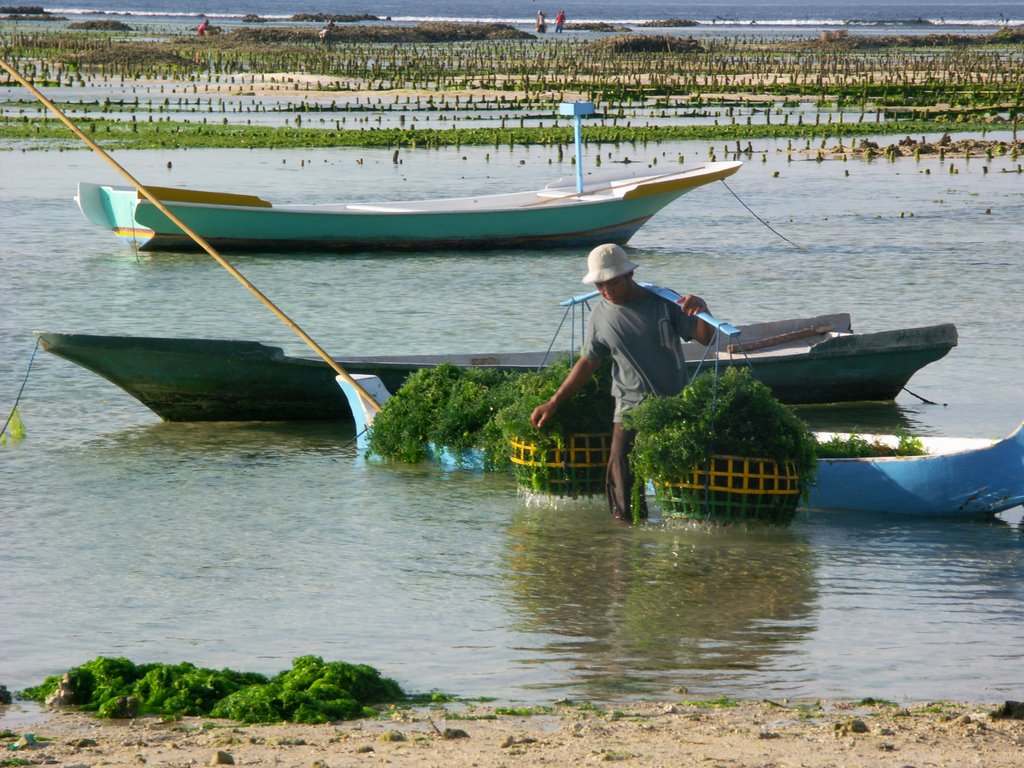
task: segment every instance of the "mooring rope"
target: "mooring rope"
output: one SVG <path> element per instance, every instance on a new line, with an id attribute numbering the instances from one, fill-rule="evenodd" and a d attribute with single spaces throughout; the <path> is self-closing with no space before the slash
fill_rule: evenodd
<path id="1" fill-rule="evenodd" d="M 935 405 L 939 405 L 940 403 L 935 402 L 921 396 L 913 392 L 906 387 L 902 387 L 902 391 L 907 393 L 918 399 L 922 402 L 926 404 Z M 941 405 L 945 406 L 949 405 L 946 403 L 941 403 Z"/>
<path id="2" fill-rule="evenodd" d="M 368 432 L 369 427 L 367 426 L 361 430 L 357 433 L 351 439 L 346 442 L 340 447 L 347 448 L 358 441 L 361 436 Z"/>
<path id="3" fill-rule="evenodd" d="M 773 228 L 752 210 L 731 188 L 723 179 L 721 182 L 744 208 L 761 223 L 780 238 L 803 252 L 807 252 L 807 249 L 792 241 Z M 916 398 L 925 404 L 936 405 L 941 404 L 919 395 L 904 387 L 901 390 Z M 741 351 L 752 369 L 754 368 L 746 352 L 737 341 Z M 944 406 L 948 404 L 942 403 Z"/>
<path id="4" fill-rule="evenodd" d="M 3 426 L 0 430 L 0 435 L 4 435 L 14 416 L 28 380 L 33 363 L 40 344 L 39 338 L 37 336 L 35 345 L 33 349 L 25 375 L 14 402 L 12 409 Z"/>
<path id="5" fill-rule="evenodd" d="M 724 179 L 721 182 L 735 198 L 750 214 L 767 228 L 783 240 L 792 245 L 800 251 L 807 252 L 806 248 L 792 241 L 773 228 L 750 208 L 729 186 Z"/>

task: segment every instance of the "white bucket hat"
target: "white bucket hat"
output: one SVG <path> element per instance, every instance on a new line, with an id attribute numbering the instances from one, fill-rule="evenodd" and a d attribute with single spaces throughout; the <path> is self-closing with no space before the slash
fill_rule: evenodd
<path id="1" fill-rule="evenodd" d="M 618 244 L 603 244 L 594 248 L 588 255 L 588 272 L 581 281 L 585 284 L 590 284 L 607 281 L 628 273 L 636 269 L 638 265 L 630 261 L 625 251 Z"/>

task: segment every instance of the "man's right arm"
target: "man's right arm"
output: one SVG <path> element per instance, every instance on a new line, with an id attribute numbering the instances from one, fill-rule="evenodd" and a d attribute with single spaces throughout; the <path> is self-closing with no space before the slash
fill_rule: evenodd
<path id="1" fill-rule="evenodd" d="M 560 407 L 586 384 L 600 365 L 600 360 L 580 357 L 554 395 L 546 402 L 536 407 L 531 415 L 531 422 L 535 428 L 541 428 L 557 411 Z"/>

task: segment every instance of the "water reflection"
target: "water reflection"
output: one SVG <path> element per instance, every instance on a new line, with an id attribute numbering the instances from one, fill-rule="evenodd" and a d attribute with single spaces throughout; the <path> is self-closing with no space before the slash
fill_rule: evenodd
<path id="1" fill-rule="evenodd" d="M 894 429 L 900 429 L 912 434 L 922 435 L 927 433 L 925 425 L 914 408 L 892 402 L 854 402 L 836 404 L 795 406 L 795 411 L 813 430 L 824 431 L 845 431 L 875 433 L 892 433 Z"/>
<path id="2" fill-rule="evenodd" d="M 214 458 L 228 454 L 255 461 L 309 454 L 333 455 L 355 453 L 355 436 L 352 424 L 333 421 L 318 422 L 214 422 L 158 423 L 132 428 L 93 438 L 85 444 L 85 448 L 98 448 L 128 455 L 161 454 L 183 458 Z"/>
<path id="3" fill-rule="evenodd" d="M 822 608 L 813 637 L 803 650 L 802 664 L 814 671 L 813 682 L 799 683 L 794 695 L 866 696 L 885 689 L 892 696 L 910 698 L 940 697 L 992 700 L 1011 695 L 1022 686 L 1021 648 L 1023 611 L 1020 512 L 1011 512 L 991 521 L 944 519 L 829 512 L 812 514 L 801 520 L 819 556 L 820 603 Z"/>
<path id="4" fill-rule="evenodd" d="M 815 555 L 805 534 L 791 529 L 742 530 L 737 528 L 711 531 L 686 525 L 656 524 L 634 529 L 609 525 L 604 510 L 549 510 L 526 507 L 514 517 L 508 533 L 513 544 L 506 561 L 518 622 L 516 629 L 552 636 L 543 648 L 545 662 L 562 661 L 589 695 L 663 693 L 670 689 L 757 675 L 758 671 L 791 651 L 814 627 L 814 604 L 818 590 Z M 550 687 L 565 685 L 565 681 L 551 680 Z"/>

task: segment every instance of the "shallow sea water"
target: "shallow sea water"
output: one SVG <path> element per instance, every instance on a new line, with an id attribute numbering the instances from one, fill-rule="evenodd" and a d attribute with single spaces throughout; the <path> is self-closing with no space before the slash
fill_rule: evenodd
<path id="1" fill-rule="evenodd" d="M 413 692 L 435 689 L 514 702 L 693 695 L 1018 699 L 1024 686 L 1024 565 L 1020 508 L 987 523 L 803 513 L 787 530 L 706 530 L 661 520 L 637 529 L 612 525 L 599 502 L 545 506 L 518 497 L 510 477 L 365 462 L 352 443 L 352 428 L 329 424 L 167 424 L 100 377 L 39 351 L 20 404 L 28 437 L 0 447 L 0 597 L 0 681 L 15 690 L 101 654 L 275 673 L 303 653 L 372 664 Z M 954 321 L 960 332 L 960 346 L 915 376 L 909 387 L 938 406 L 902 394 L 895 404 L 818 408 L 804 412 L 819 427 L 905 427 L 922 434 L 1003 435 L 1021 421 L 1024 337 L 1020 323 L 1024 182 L 1015 160 L 787 161 L 784 145 L 761 144 L 738 175 L 685 197 L 655 217 L 630 243 L 640 278 L 705 296 L 717 316 L 735 323 L 849 310 L 860 332 Z M 33 351 L 32 330 L 254 339 L 305 355 L 302 342 L 205 255 L 136 255 L 84 219 L 72 201 L 76 180 L 119 181 L 102 159 L 78 152 L 0 152 L 0 406 L 6 419 Z M 546 349 L 563 313 L 556 302 L 580 292 L 585 253 L 541 252 L 239 256 L 232 263 L 333 354 Z M 116 157 L 144 183 L 252 192 L 276 201 L 409 198 L 529 188 L 573 172 L 548 148 L 465 148 L 400 153 L 367 150 L 119 152 Z M 604 170 L 626 157 L 665 166 L 708 157 L 708 144 L 602 147 Z M 729 189 L 760 216 L 801 251 L 751 216 Z"/>

